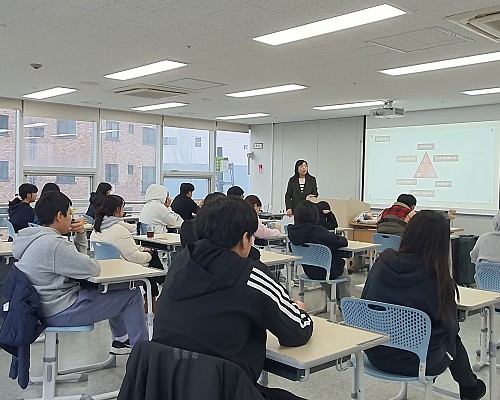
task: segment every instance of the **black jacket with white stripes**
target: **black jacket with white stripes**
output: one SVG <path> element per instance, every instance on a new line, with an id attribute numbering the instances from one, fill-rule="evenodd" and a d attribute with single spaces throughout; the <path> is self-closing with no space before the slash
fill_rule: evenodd
<path id="1" fill-rule="evenodd" d="M 203 239 L 189 245 L 176 256 L 166 278 L 164 288 L 157 303 L 154 325 L 153 341 L 179 348 L 227 359 L 241 366 L 255 383 L 263 368 L 266 349 L 266 330 L 271 331 L 279 340 L 282 345 L 292 347 L 305 344 L 312 335 L 313 323 L 308 314 L 297 307 L 291 300 L 286 290 L 274 279 L 265 265 L 260 262 L 241 257 L 233 251 L 216 246 L 208 240 Z"/>

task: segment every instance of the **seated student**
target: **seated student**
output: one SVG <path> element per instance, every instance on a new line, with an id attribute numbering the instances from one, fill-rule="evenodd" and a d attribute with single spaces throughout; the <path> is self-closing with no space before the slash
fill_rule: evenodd
<path id="1" fill-rule="evenodd" d="M 56 183 L 51 182 L 47 182 L 43 187 L 39 197 L 40 198 L 46 193 L 53 191 L 60 192 L 60 188 L 59 187 Z M 41 222 L 40 222 L 38 217 L 35 211 L 34 224 L 41 225 Z"/>
<path id="2" fill-rule="evenodd" d="M 179 348 L 223 358 L 240 365 L 255 385 L 263 368 L 266 355 L 266 329 L 276 335 L 282 345 L 292 347 L 305 344 L 312 335 L 312 320 L 304 310 L 303 303 L 291 300 L 285 289 L 276 282 L 265 265 L 247 258 L 258 223 L 255 212 L 243 199 L 219 197 L 201 208 L 196 217 L 196 230 L 199 240 L 190 244 L 178 254 L 169 270 L 162 293 L 158 301 L 154 328 L 153 341 Z M 279 398 L 283 399 L 296 397 L 281 390 L 258 387 L 267 399 Z M 275 393 L 285 396 L 276 398 Z"/>
<path id="3" fill-rule="evenodd" d="M 398 235 L 402 235 L 410 219 L 415 213 L 414 209 L 417 202 L 416 198 L 410 194 L 400 194 L 396 202 L 389 208 L 385 209 L 379 214 L 377 226 L 377 232 Z"/>
<path id="4" fill-rule="evenodd" d="M 38 189 L 35 185 L 28 183 L 22 183 L 18 189 L 18 197 L 9 202 L 8 212 L 9 220 L 13 226 L 16 233 L 21 229 L 28 227 L 29 223 L 33 223 L 35 217 L 33 209 L 30 204 L 36 201 Z"/>
<path id="5" fill-rule="evenodd" d="M 259 218 L 258 219 L 258 228 L 255 234 L 255 239 L 265 239 L 278 236 L 281 234 L 281 230 L 278 228 L 272 229 L 265 226 Z M 259 198 L 255 195 L 250 195 L 246 197 L 245 201 L 249 203 L 253 208 L 256 212 L 258 216 L 261 210 L 262 204 Z"/>
<path id="6" fill-rule="evenodd" d="M 87 210 L 86 215 L 87 215 L 95 219 L 96 210 L 99 206 L 103 199 L 111 193 L 112 187 L 109 183 L 105 182 L 100 182 L 96 190 L 96 192 L 92 192 L 89 199 L 90 204 Z"/>
<path id="7" fill-rule="evenodd" d="M 76 280 L 84 280 L 100 274 L 101 269 L 98 263 L 85 254 L 78 253 L 74 245 L 63 235 L 67 234 L 71 227 L 72 216 L 70 207 L 72 204 L 68 197 L 59 192 L 53 191 L 43 195 L 36 204 L 35 211 L 43 226 L 29 227 L 21 231 L 13 244 L 13 256 L 17 258 L 16 267 L 26 274 L 38 293 L 42 308 L 42 322 L 50 326 L 73 326 L 90 324 L 109 319 L 110 327 L 115 339 L 112 344 L 111 354 L 128 354 L 135 343 L 140 340 L 148 340 L 148 334 L 144 317 L 143 303 L 140 291 L 127 289 L 115 290 L 103 293 L 90 289 L 83 289 Z"/>
<path id="8" fill-rule="evenodd" d="M 328 230 L 334 230 L 338 227 L 338 223 L 329 203 L 325 201 L 321 201 L 315 204 L 318 208 L 319 214 L 319 219 L 318 224 L 325 227 Z"/>
<path id="9" fill-rule="evenodd" d="M 169 196 L 169 191 L 165 186 L 158 184 L 151 184 L 146 191 L 145 197 L 146 203 L 142 209 L 139 217 L 139 221 L 151 227 L 155 233 L 163 233 L 167 232 L 167 227 L 179 226 L 183 223 L 183 219 L 171 209 L 170 205 L 172 201 Z"/>
<path id="10" fill-rule="evenodd" d="M 180 186 L 180 192 L 174 199 L 171 205 L 172 210 L 176 213 L 181 216 L 184 221 L 192 219 L 199 209 L 198 204 L 192 199 L 193 193 L 195 189 L 194 185 L 190 183 L 182 183 Z"/>
<path id="11" fill-rule="evenodd" d="M 300 203 L 294 210 L 294 224 L 288 225 L 288 236 L 290 241 L 295 245 L 302 245 L 305 243 L 311 243 L 325 245 L 331 250 L 332 258 L 330 273 L 330 279 L 342 278 L 346 278 L 347 282 L 337 284 L 337 291 L 339 299 L 351 296 L 349 286 L 350 278 L 345 266 L 345 261 L 341 256 L 338 249 L 348 245 L 347 239 L 334 233 L 329 232 L 324 226 L 318 225 L 319 215 L 317 205 L 307 200 Z M 321 280 L 326 278 L 326 272 L 323 268 L 302 264 L 305 273 L 309 278 Z M 328 297 L 330 297 L 331 289 L 329 284 L 321 283 Z"/>
<path id="12" fill-rule="evenodd" d="M 500 263 L 500 211 L 498 211 L 493 219 L 494 232 L 490 232 L 480 235 L 473 249 L 470 253 L 471 261 L 476 264 L 481 262 L 488 263 Z"/>
<path id="13" fill-rule="evenodd" d="M 233 197 L 244 198 L 244 191 L 241 187 L 237 186 L 231 186 L 227 191 L 227 196 Z"/>
<path id="14" fill-rule="evenodd" d="M 455 301 L 456 285 L 449 272 L 449 241 L 450 232 L 449 225 L 443 216 L 433 211 L 424 210 L 416 214 L 409 223 L 403 236 L 399 250 L 387 249 L 379 257 L 370 270 L 361 298 L 411 307 L 424 311 L 431 320 L 432 328 L 426 364 L 426 375 L 437 375 L 449 368 L 453 378 L 460 386 L 460 398 L 470 400 L 480 399 L 486 392 L 485 384 L 472 371 L 467 353 L 458 334 L 459 326 L 457 315 L 457 305 Z M 402 350 L 381 346 L 366 351 L 369 360 L 375 367 L 388 372 L 417 377 L 419 362 L 416 355 Z"/>

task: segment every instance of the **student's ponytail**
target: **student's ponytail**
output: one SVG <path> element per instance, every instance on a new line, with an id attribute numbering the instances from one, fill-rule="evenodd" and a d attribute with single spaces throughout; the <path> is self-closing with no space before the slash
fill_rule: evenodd
<path id="1" fill-rule="evenodd" d="M 113 216 L 113 215 L 117 209 L 123 206 L 124 202 L 123 197 L 116 195 L 107 195 L 102 201 L 96 210 L 96 217 L 94 223 L 94 230 L 97 232 L 101 232 L 101 228 L 102 222 L 105 216 Z"/>

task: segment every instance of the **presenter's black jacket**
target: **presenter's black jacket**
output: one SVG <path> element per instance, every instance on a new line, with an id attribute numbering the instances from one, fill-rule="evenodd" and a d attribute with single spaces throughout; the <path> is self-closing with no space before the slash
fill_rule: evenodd
<path id="1" fill-rule="evenodd" d="M 29 226 L 29 223 L 33 223 L 35 217 L 34 210 L 28 203 L 22 202 L 19 198 L 15 198 L 14 200 L 9 202 L 8 212 L 9 220 L 13 226 L 16 233 L 20 230 L 25 228 Z"/>
<path id="2" fill-rule="evenodd" d="M 317 187 L 316 178 L 310 175 L 305 175 L 305 184 L 303 192 L 301 192 L 299 182 L 299 178 L 294 176 L 289 179 L 285 196 L 285 201 L 286 209 L 292 209 L 292 212 L 302 201 L 306 200 L 306 197 L 310 195 L 318 196 L 318 191 Z"/>
<path id="3" fill-rule="evenodd" d="M 222 358 L 231 361 L 240 366 L 255 384 L 263 368 L 266 354 L 266 330 L 272 332 L 284 346 L 293 347 L 305 344 L 312 335 L 313 323 L 308 314 L 297 307 L 290 298 L 287 292 L 273 277 L 266 266 L 260 262 L 241 257 L 231 250 L 219 247 L 205 238 L 189 245 L 178 254 L 168 272 L 163 290 L 157 303 L 154 325 L 153 341 L 171 346 Z"/>
<path id="4" fill-rule="evenodd" d="M 193 214 L 196 214 L 199 209 L 199 207 L 193 199 L 187 196 L 179 194 L 174 199 L 171 205 L 172 210 L 176 213 L 181 216 L 184 221 L 189 220 L 194 218 Z"/>
<path id="5" fill-rule="evenodd" d="M 332 259 L 330 273 L 330 278 L 333 279 L 341 275 L 344 270 L 345 261 L 338 250 L 340 248 L 348 245 L 348 240 L 344 237 L 330 232 L 323 226 L 309 223 L 299 225 L 295 224 L 288 225 L 288 236 L 290 241 L 295 245 L 302 245 L 305 243 L 311 243 L 324 245 L 328 247 L 332 254 Z M 312 279 L 326 279 L 326 270 L 320 267 L 313 266 L 302 264 L 305 274 Z"/>
<path id="6" fill-rule="evenodd" d="M 379 257 L 369 272 L 361 298 L 415 308 L 425 312 L 431 320 L 431 335 L 427 357 L 427 371 L 444 371 L 450 362 L 450 358 L 445 353 L 449 353 L 454 359 L 456 352 L 456 336 L 458 335 L 459 327 L 456 311 L 443 320 L 438 319 L 438 286 L 436 277 L 428 276 L 420 265 L 416 257 L 399 253 L 393 249 L 386 249 Z M 366 351 L 369 360 L 376 367 L 385 371 L 399 374 L 410 375 L 418 374 L 419 361 L 415 354 L 403 350 L 380 346 Z M 456 310 L 455 293 L 451 292 L 447 297 L 449 307 Z"/>

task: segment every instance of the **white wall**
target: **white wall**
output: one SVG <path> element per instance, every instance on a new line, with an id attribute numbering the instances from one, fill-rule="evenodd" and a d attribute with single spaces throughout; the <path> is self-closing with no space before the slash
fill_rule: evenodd
<path id="1" fill-rule="evenodd" d="M 259 196 L 264 206 L 272 203 L 274 211 L 284 210 L 284 195 L 289 177 L 293 175 L 295 161 L 299 159 L 307 160 L 311 174 L 317 178 L 320 197 L 331 198 L 359 198 L 360 191 L 362 148 L 364 117 L 283 123 L 277 124 L 255 125 L 251 127 L 251 148 L 255 155 L 251 167 L 250 184 L 251 192 Z M 263 143 L 263 150 L 253 149 L 253 143 Z M 262 174 L 257 168 L 262 163 Z"/>

